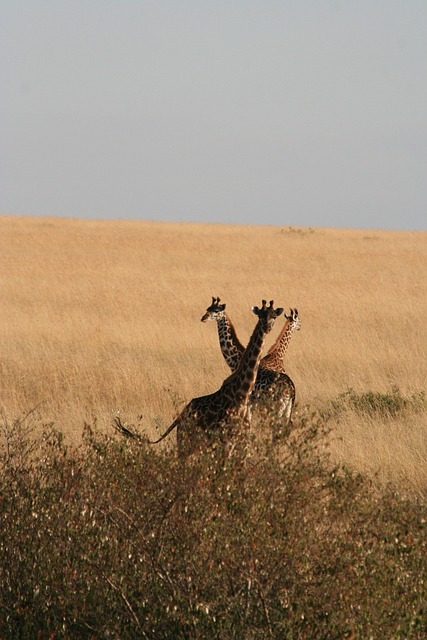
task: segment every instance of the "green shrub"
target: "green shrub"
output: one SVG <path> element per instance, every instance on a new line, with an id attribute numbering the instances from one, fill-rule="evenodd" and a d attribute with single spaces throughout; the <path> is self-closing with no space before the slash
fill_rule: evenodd
<path id="1" fill-rule="evenodd" d="M 212 450 L 182 464 L 171 451 L 101 435 L 86 426 L 81 445 L 70 448 L 50 426 L 31 449 L 26 449 L 27 433 L 15 438 L 13 447 L 21 447 L 20 464 L 12 465 L 11 442 L 3 449 L 0 509 L 0 637 L 7 639 L 62 638 L 236 639 L 275 638 L 425 638 L 427 633 L 427 565 L 426 504 L 400 496 L 390 488 L 380 494 L 368 480 L 342 467 L 332 467 L 325 453 L 326 426 L 313 414 L 296 420 L 288 438 L 274 451 L 256 442 L 244 463 L 236 457 L 223 464 Z"/>
<path id="2" fill-rule="evenodd" d="M 408 397 L 403 395 L 397 387 L 393 387 L 389 393 L 382 393 L 369 391 L 358 393 L 351 388 L 338 396 L 337 400 L 332 402 L 333 410 L 337 413 L 348 407 L 358 412 L 363 412 L 372 416 L 393 417 L 405 410 L 410 409 L 414 411 L 419 411 L 425 409 L 426 405 L 425 393 L 423 391 L 417 392 Z"/>

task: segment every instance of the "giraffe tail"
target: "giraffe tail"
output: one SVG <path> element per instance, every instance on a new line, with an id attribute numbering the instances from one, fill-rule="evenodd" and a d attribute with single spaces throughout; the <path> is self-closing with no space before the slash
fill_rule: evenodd
<path id="1" fill-rule="evenodd" d="M 180 417 L 177 418 L 167 430 L 167 431 L 156 440 L 152 441 L 141 435 L 132 431 L 125 427 L 121 421 L 120 417 L 116 416 L 114 419 L 113 425 L 117 432 L 123 436 L 135 440 L 140 444 L 145 443 L 152 444 L 156 444 L 160 442 L 165 438 L 179 425 Z"/>
<path id="2" fill-rule="evenodd" d="M 113 424 L 114 428 L 122 435 L 125 437 L 133 439 L 140 443 L 146 442 L 146 438 L 137 433 L 133 432 L 123 425 L 119 416 L 115 416 Z"/>
<path id="3" fill-rule="evenodd" d="M 160 442 L 165 438 L 177 427 L 180 422 L 181 418 L 179 415 L 166 431 L 163 435 L 160 436 L 157 440 L 153 441 L 148 440 L 149 445 L 150 444 L 156 444 Z"/>

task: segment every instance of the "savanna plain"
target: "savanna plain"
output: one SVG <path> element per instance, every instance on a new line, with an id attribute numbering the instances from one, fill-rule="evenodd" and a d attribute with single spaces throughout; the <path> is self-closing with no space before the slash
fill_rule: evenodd
<path id="1" fill-rule="evenodd" d="M 215 324 L 201 324 L 200 319 L 213 296 L 220 296 L 243 344 L 247 341 L 255 324 L 251 308 L 265 298 L 286 309 L 297 307 L 303 324 L 300 332 L 294 334 L 286 358 L 286 368 L 296 387 L 298 408 L 306 404 L 321 410 L 350 389 L 358 393 L 390 394 L 396 388 L 406 397 L 425 392 L 427 368 L 427 234 L 388 232 L 123 222 L 99 222 L 0 217 L 0 249 L 3 309 L 0 320 L 1 360 L 1 405 L 9 419 L 37 408 L 37 413 L 72 438 L 80 438 L 84 421 L 97 420 L 99 427 L 108 431 L 116 413 L 131 422 L 137 421 L 150 438 L 160 435 L 183 405 L 194 397 L 215 391 L 230 372 L 221 356 Z M 411 403 L 397 418 L 360 410 L 350 402 L 344 416 L 333 417 L 333 454 L 359 469 L 372 470 L 421 491 L 427 487 L 427 456 L 426 413 Z M 280 319 L 267 343 L 268 349 L 280 330 Z"/>
<path id="2" fill-rule="evenodd" d="M 0 216 L 1 305 L 0 324 L 0 419 L 2 487 L 0 636 L 33 637 L 144 638 L 421 638 L 427 636 L 427 540 L 427 406 L 426 397 L 427 233 L 140 222 L 86 221 Z M 243 344 L 247 342 L 256 322 L 250 308 L 265 299 L 284 309 L 298 308 L 302 329 L 294 333 L 284 361 L 297 390 L 291 435 L 274 454 L 254 454 L 252 466 L 220 468 L 212 455 L 183 466 L 176 459 L 173 436 L 163 445 L 135 445 L 114 434 L 114 417 L 151 439 L 158 438 L 190 399 L 217 390 L 229 373 L 220 351 L 216 324 L 199 322 L 214 295 L 221 298 Z M 276 338 L 284 320 L 280 317 L 267 341 L 267 350 Z"/>

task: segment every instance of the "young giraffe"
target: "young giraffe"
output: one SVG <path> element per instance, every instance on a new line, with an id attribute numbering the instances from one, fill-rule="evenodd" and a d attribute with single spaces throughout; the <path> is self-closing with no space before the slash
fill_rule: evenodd
<path id="1" fill-rule="evenodd" d="M 178 452 L 179 458 L 189 455 L 201 440 L 221 441 L 226 452 L 230 449 L 230 441 L 242 428 L 247 429 L 249 425 L 250 415 L 248 411 L 248 402 L 255 383 L 262 351 L 266 336 L 271 330 L 277 317 L 283 313 L 283 308 L 273 309 L 273 301 L 268 305 L 264 299 L 261 308 L 253 307 L 252 311 L 257 316 L 258 320 L 248 344 L 241 357 L 237 368 L 223 383 L 221 387 L 214 393 L 191 400 L 180 414 L 162 436 L 151 444 L 155 444 L 166 438 L 176 427 Z M 132 433 L 121 424 L 120 420 L 116 420 L 116 428 L 124 435 L 138 439 L 137 435 Z"/>
<path id="2" fill-rule="evenodd" d="M 251 403 L 256 404 L 263 401 L 268 397 L 272 398 L 277 408 L 278 418 L 285 417 L 285 423 L 289 424 L 295 400 L 295 385 L 284 369 L 283 359 L 289 344 L 293 331 L 300 329 L 300 322 L 297 309 L 291 309 L 290 315 L 285 315 L 286 321 L 278 338 L 266 355 L 261 359 L 256 380 L 251 398 Z M 226 305 L 220 303 L 220 298 L 212 297 L 212 302 L 201 319 L 202 323 L 212 319 L 217 322 L 218 332 L 221 350 L 224 358 L 233 372 L 237 367 L 244 349 L 238 338 L 232 322 L 225 311 Z"/>

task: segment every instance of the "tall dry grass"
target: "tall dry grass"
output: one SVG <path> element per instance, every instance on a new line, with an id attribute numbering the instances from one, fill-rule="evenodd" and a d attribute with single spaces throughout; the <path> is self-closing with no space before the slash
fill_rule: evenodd
<path id="1" fill-rule="evenodd" d="M 1 408 L 9 416 L 21 414 L 40 404 L 40 415 L 73 437 L 80 437 L 83 421 L 96 419 L 101 428 L 108 429 L 116 412 L 133 422 L 141 415 L 141 425 L 151 437 L 170 423 L 177 410 L 191 398 L 217 389 L 228 372 L 220 353 L 215 325 L 200 324 L 200 318 L 214 294 L 222 297 L 242 341 L 247 341 L 255 322 L 250 307 L 266 298 L 285 308 L 298 307 L 303 329 L 294 336 L 287 356 L 287 370 L 296 384 L 299 406 L 308 404 L 320 410 L 349 387 L 360 393 L 369 390 L 386 393 L 395 385 L 406 395 L 426 388 L 427 233 L 417 233 L 153 223 L 145 222 L 96 222 L 34 218 L 0 217 L 1 302 L 0 328 Z M 380 469 L 385 478 L 402 479 L 418 489 L 427 486 L 427 411 L 405 411 L 392 421 L 347 410 L 347 418 L 331 418 L 336 437 L 331 453 L 357 467 L 369 471 Z M 269 346 L 281 329 L 277 322 Z"/>

